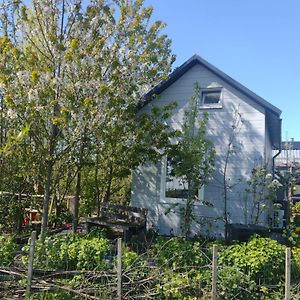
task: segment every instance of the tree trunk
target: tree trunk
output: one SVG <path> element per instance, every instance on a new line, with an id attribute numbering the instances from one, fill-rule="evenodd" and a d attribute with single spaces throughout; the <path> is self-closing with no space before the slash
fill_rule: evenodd
<path id="1" fill-rule="evenodd" d="M 49 206 L 51 195 L 52 175 L 53 171 L 54 159 L 55 148 L 56 146 L 56 142 L 59 130 L 57 126 L 53 123 L 51 126 L 51 134 L 49 146 L 49 157 L 46 163 L 47 165 L 46 174 L 45 191 L 43 205 L 43 211 L 41 229 L 41 239 L 43 243 L 45 239 L 48 224 L 49 210 Z M 59 108 L 58 104 L 55 104 L 53 108 L 54 115 L 57 115 L 58 113 Z"/>
<path id="2" fill-rule="evenodd" d="M 100 193 L 99 185 L 98 172 L 98 166 L 99 156 L 97 152 L 96 159 L 96 163 L 94 176 L 94 180 L 96 192 L 95 194 L 96 200 L 97 215 L 99 218 L 100 212 L 100 200 L 101 202 Z"/>
<path id="3" fill-rule="evenodd" d="M 109 173 L 107 185 L 105 192 L 105 194 L 103 198 L 103 202 L 109 202 L 109 199 L 111 195 L 111 188 L 113 176 L 113 167 L 111 164 L 109 168 Z"/>
<path id="4" fill-rule="evenodd" d="M 51 192 L 51 184 L 53 168 L 53 164 L 51 160 L 50 159 L 47 163 L 47 170 L 45 187 L 45 191 L 43 205 L 43 211 L 41 229 L 41 240 L 43 241 L 45 240 L 48 222 L 49 209 L 49 205 Z"/>
<path id="5" fill-rule="evenodd" d="M 190 235 L 191 223 L 191 218 L 193 207 L 193 187 L 192 180 L 188 180 L 188 196 L 186 202 L 185 210 L 184 215 L 183 234 L 185 239 L 188 239 Z"/>
<path id="6" fill-rule="evenodd" d="M 22 195 L 21 197 L 22 192 L 20 191 L 19 190 L 18 195 L 15 195 L 17 203 L 18 203 L 17 209 L 17 213 L 16 215 L 17 219 L 16 226 L 17 233 L 20 233 L 22 229 L 22 223 L 24 215 L 23 213 L 22 204 Z"/>
<path id="7" fill-rule="evenodd" d="M 228 192 L 227 179 L 227 170 L 229 158 L 229 155 L 231 147 L 231 142 L 229 142 L 226 157 L 224 169 L 223 178 L 224 199 L 224 235 L 225 241 L 228 241 L 228 204 L 228 197 L 227 190 Z"/>
<path id="8" fill-rule="evenodd" d="M 76 189 L 75 197 L 74 198 L 74 212 L 72 225 L 72 229 L 73 233 L 76 233 L 77 225 L 78 227 L 79 211 L 79 204 L 81 189 L 81 173 L 80 166 L 77 171 Z"/>

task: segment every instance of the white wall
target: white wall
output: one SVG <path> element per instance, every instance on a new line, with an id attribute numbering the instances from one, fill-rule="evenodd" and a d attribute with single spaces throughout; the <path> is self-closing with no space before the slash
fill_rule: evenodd
<path id="1" fill-rule="evenodd" d="M 188 100 L 192 96 L 195 82 L 199 83 L 201 88 L 222 87 L 222 109 L 209 109 L 208 136 L 215 144 L 217 155 L 215 173 L 209 185 L 205 187 L 204 198 L 214 204 L 213 209 L 199 204 L 197 211 L 199 218 L 206 217 L 205 225 L 195 226 L 194 233 L 206 233 L 211 232 L 215 235 L 222 235 L 224 223 L 218 219 L 222 218 L 224 209 L 224 199 L 221 181 L 225 157 L 228 150 L 228 139 L 234 119 L 234 113 L 237 109 L 243 120 L 242 126 L 235 136 L 236 140 L 235 144 L 236 152 L 230 155 L 227 178 L 234 185 L 228 196 L 228 204 L 231 222 L 244 223 L 247 218 L 245 218 L 244 182 L 249 178 L 252 168 L 265 162 L 265 157 L 271 155 L 270 150 L 266 143 L 265 112 L 263 108 L 222 80 L 202 65 L 196 65 L 160 94 L 160 98 L 151 102 L 156 105 L 164 105 L 172 101 L 176 101 L 178 105 L 168 122 L 172 129 L 180 129 L 183 123 L 184 111 L 187 107 Z M 133 186 L 132 205 L 148 208 L 150 212 L 150 222 L 158 224 L 159 231 L 167 235 L 172 227 L 175 234 L 180 232 L 180 227 L 178 214 L 170 214 L 165 216 L 164 211 L 176 200 L 166 199 L 160 195 L 160 189 L 164 179 L 161 175 L 163 170 L 161 164 L 156 166 L 141 166 L 135 173 L 133 179 Z M 144 107 L 145 112 L 150 108 Z"/>

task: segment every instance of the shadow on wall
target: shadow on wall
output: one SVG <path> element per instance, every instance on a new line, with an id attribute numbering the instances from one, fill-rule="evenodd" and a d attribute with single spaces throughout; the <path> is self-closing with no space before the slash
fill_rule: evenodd
<path id="1" fill-rule="evenodd" d="M 219 236 L 224 236 L 224 217 L 225 195 L 227 199 L 228 215 L 228 223 L 251 223 L 250 216 L 253 204 L 246 196 L 246 182 L 250 179 L 253 168 L 264 164 L 265 140 L 265 125 L 264 112 L 250 103 L 240 100 L 240 98 L 229 91 L 228 95 L 233 95 L 236 99 L 228 99 L 222 109 L 210 109 L 207 134 L 208 138 L 214 143 L 217 153 L 215 165 L 215 171 L 209 183 L 205 188 L 204 201 L 196 205 L 195 213 L 200 222 L 193 224 L 193 234 L 201 234 Z M 175 201 L 167 201 L 161 198 L 161 163 L 154 164 L 148 163 L 138 168 L 134 173 L 132 187 L 132 206 L 148 208 L 148 227 L 158 228 L 164 234 L 180 234 L 180 219 L 179 214 L 180 206 L 174 209 L 175 213 L 164 214 Z M 183 107 L 178 106 L 175 112 L 177 119 L 174 115 L 169 119 L 174 127 L 179 127 L 183 113 Z M 232 147 L 229 147 L 230 136 L 232 136 Z M 261 220 L 266 222 L 266 216 L 262 215 Z M 239 116 L 242 122 L 236 122 Z M 212 206 L 204 204 L 206 202 L 212 204 Z M 243 105 L 236 104 L 240 102 Z"/>
<path id="2" fill-rule="evenodd" d="M 265 139 L 264 134 L 264 116 L 259 112 L 256 117 L 253 113 L 247 113 L 244 106 L 240 111 L 239 106 L 229 102 L 230 103 L 226 103 L 226 108 L 221 110 L 216 109 L 209 112 L 208 136 L 214 144 L 216 148 L 216 153 L 215 171 L 205 190 L 205 199 L 213 205 L 212 209 L 208 207 L 202 209 L 201 216 L 214 220 L 211 231 L 217 232 L 217 235 L 224 235 L 225 213 L 225 197 L 227 201 L 227 223 L 251 223 L 250 216 L 253 206 L 253 202 L 247 197 L 246 188 L 246 183 L 250 179 L 253 168 L 264 164 Z M 262 213 L 260 222 L 265 223 L 268 219 Z M 255 119 L 258 116 L 262 117 Z"/>
<path id="3" fill-rule="evenodd" d="M 152 163 L 145 163 L 144 165 L 140 166 L 134 171 L 132 183 L 131 202 L 133 206 L 145 208 L 148 210 L 147 217 L 147 224 L 148 228 L 157 228 L 158 222 L 158 209 L 157 205 L 159 201 L 160 197 L 160 182 L 161 164 L 160 162 L 156 164 Z"/>

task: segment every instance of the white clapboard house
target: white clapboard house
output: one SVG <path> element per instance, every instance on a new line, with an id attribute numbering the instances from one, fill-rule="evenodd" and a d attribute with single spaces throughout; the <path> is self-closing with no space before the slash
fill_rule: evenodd
<path id="1" fill-rule="evenodd" d="M 148 112 L 151 105 L 163 106 L 171 102 L 177 101 L 177 106 L 168 120 L 169 127 L 176 129 L 181 129 L 188 102 L 193 93 L 195 83 L 198 82 L 201 88 L 201 98 L 199 104 L 199 116 L 204 110 L 209 113 L 207 136 L 214 143 L 216 151 L 215 171 L 211 180 L 199 192 L 199 199 L 196 203 L 195 212 L 199 221 L 192 226 L 192 234 L 198 234 L 216 236 L 224 236 L 224 191 L 222 183 L 224 170 L 225 158 L 228 151 L 228 142 L 236 116 L 237 110 L 243 120 L 241 126 L 236 132 L 234 139 L 234 152 L 230 154 L 227 167 L 226 180 L 231 187 L 228 191 L 228 209 L 229 221 L 232 223 L 251 224 L 251 199 L 245 195 L 245 181 L 250 178 L 252 169 L 257 166 L 266 163 L 269 167 L 271 172 L 274 162 L 272 150 L 279 149 L 281 144 L 281 111 L 271 104 L 197 55 L 194 55 L 170 75 L 168 79 L 151 90 L 146 96 L 142 111 Z M 133 206 L 142 207 L 148 209 L 148 228 L 154 228 L 161 234 L 171 234 L 178 235 L 181 231 L 179 205 L 175 207 L 173 203 L 183 203 L 185 194 L 179 180 L 171 176 L 167 156 L 156 164 L 150 163 L 139 166 L 133 174 L 131 202 Z M 269 212 L 263 210 L 259 217 L 259 225 L 267 225 L 269 221 Z M 169 214 L 170 206 L 174 208 Z"/>

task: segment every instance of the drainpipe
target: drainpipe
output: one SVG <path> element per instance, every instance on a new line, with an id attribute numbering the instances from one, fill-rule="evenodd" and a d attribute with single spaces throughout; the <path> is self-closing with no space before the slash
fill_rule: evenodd
<path id="1" fill-rule="evenodd" d="M 280 154 L 282 151 L 281 133 L 281 127 L 282 119 L 279 119 L 280 124 L 279 128 L 280 126 L 280 139 L 278 153 L 275 154 L 272 159 L 272 172 L 273 178 L 274 180 L 275 172 L 275 160 L 278 155 L 280 155 Z"/>
<path id="2" fill-rule="evenodd" d="M 280 146 L 278 150 L 278 153 L 275 154 L 272 159 L 272 173 L 274 179 L 275 173 L 275 160 L 277 156 L 281 154 L 282 150 L 281 143 Z"/>

